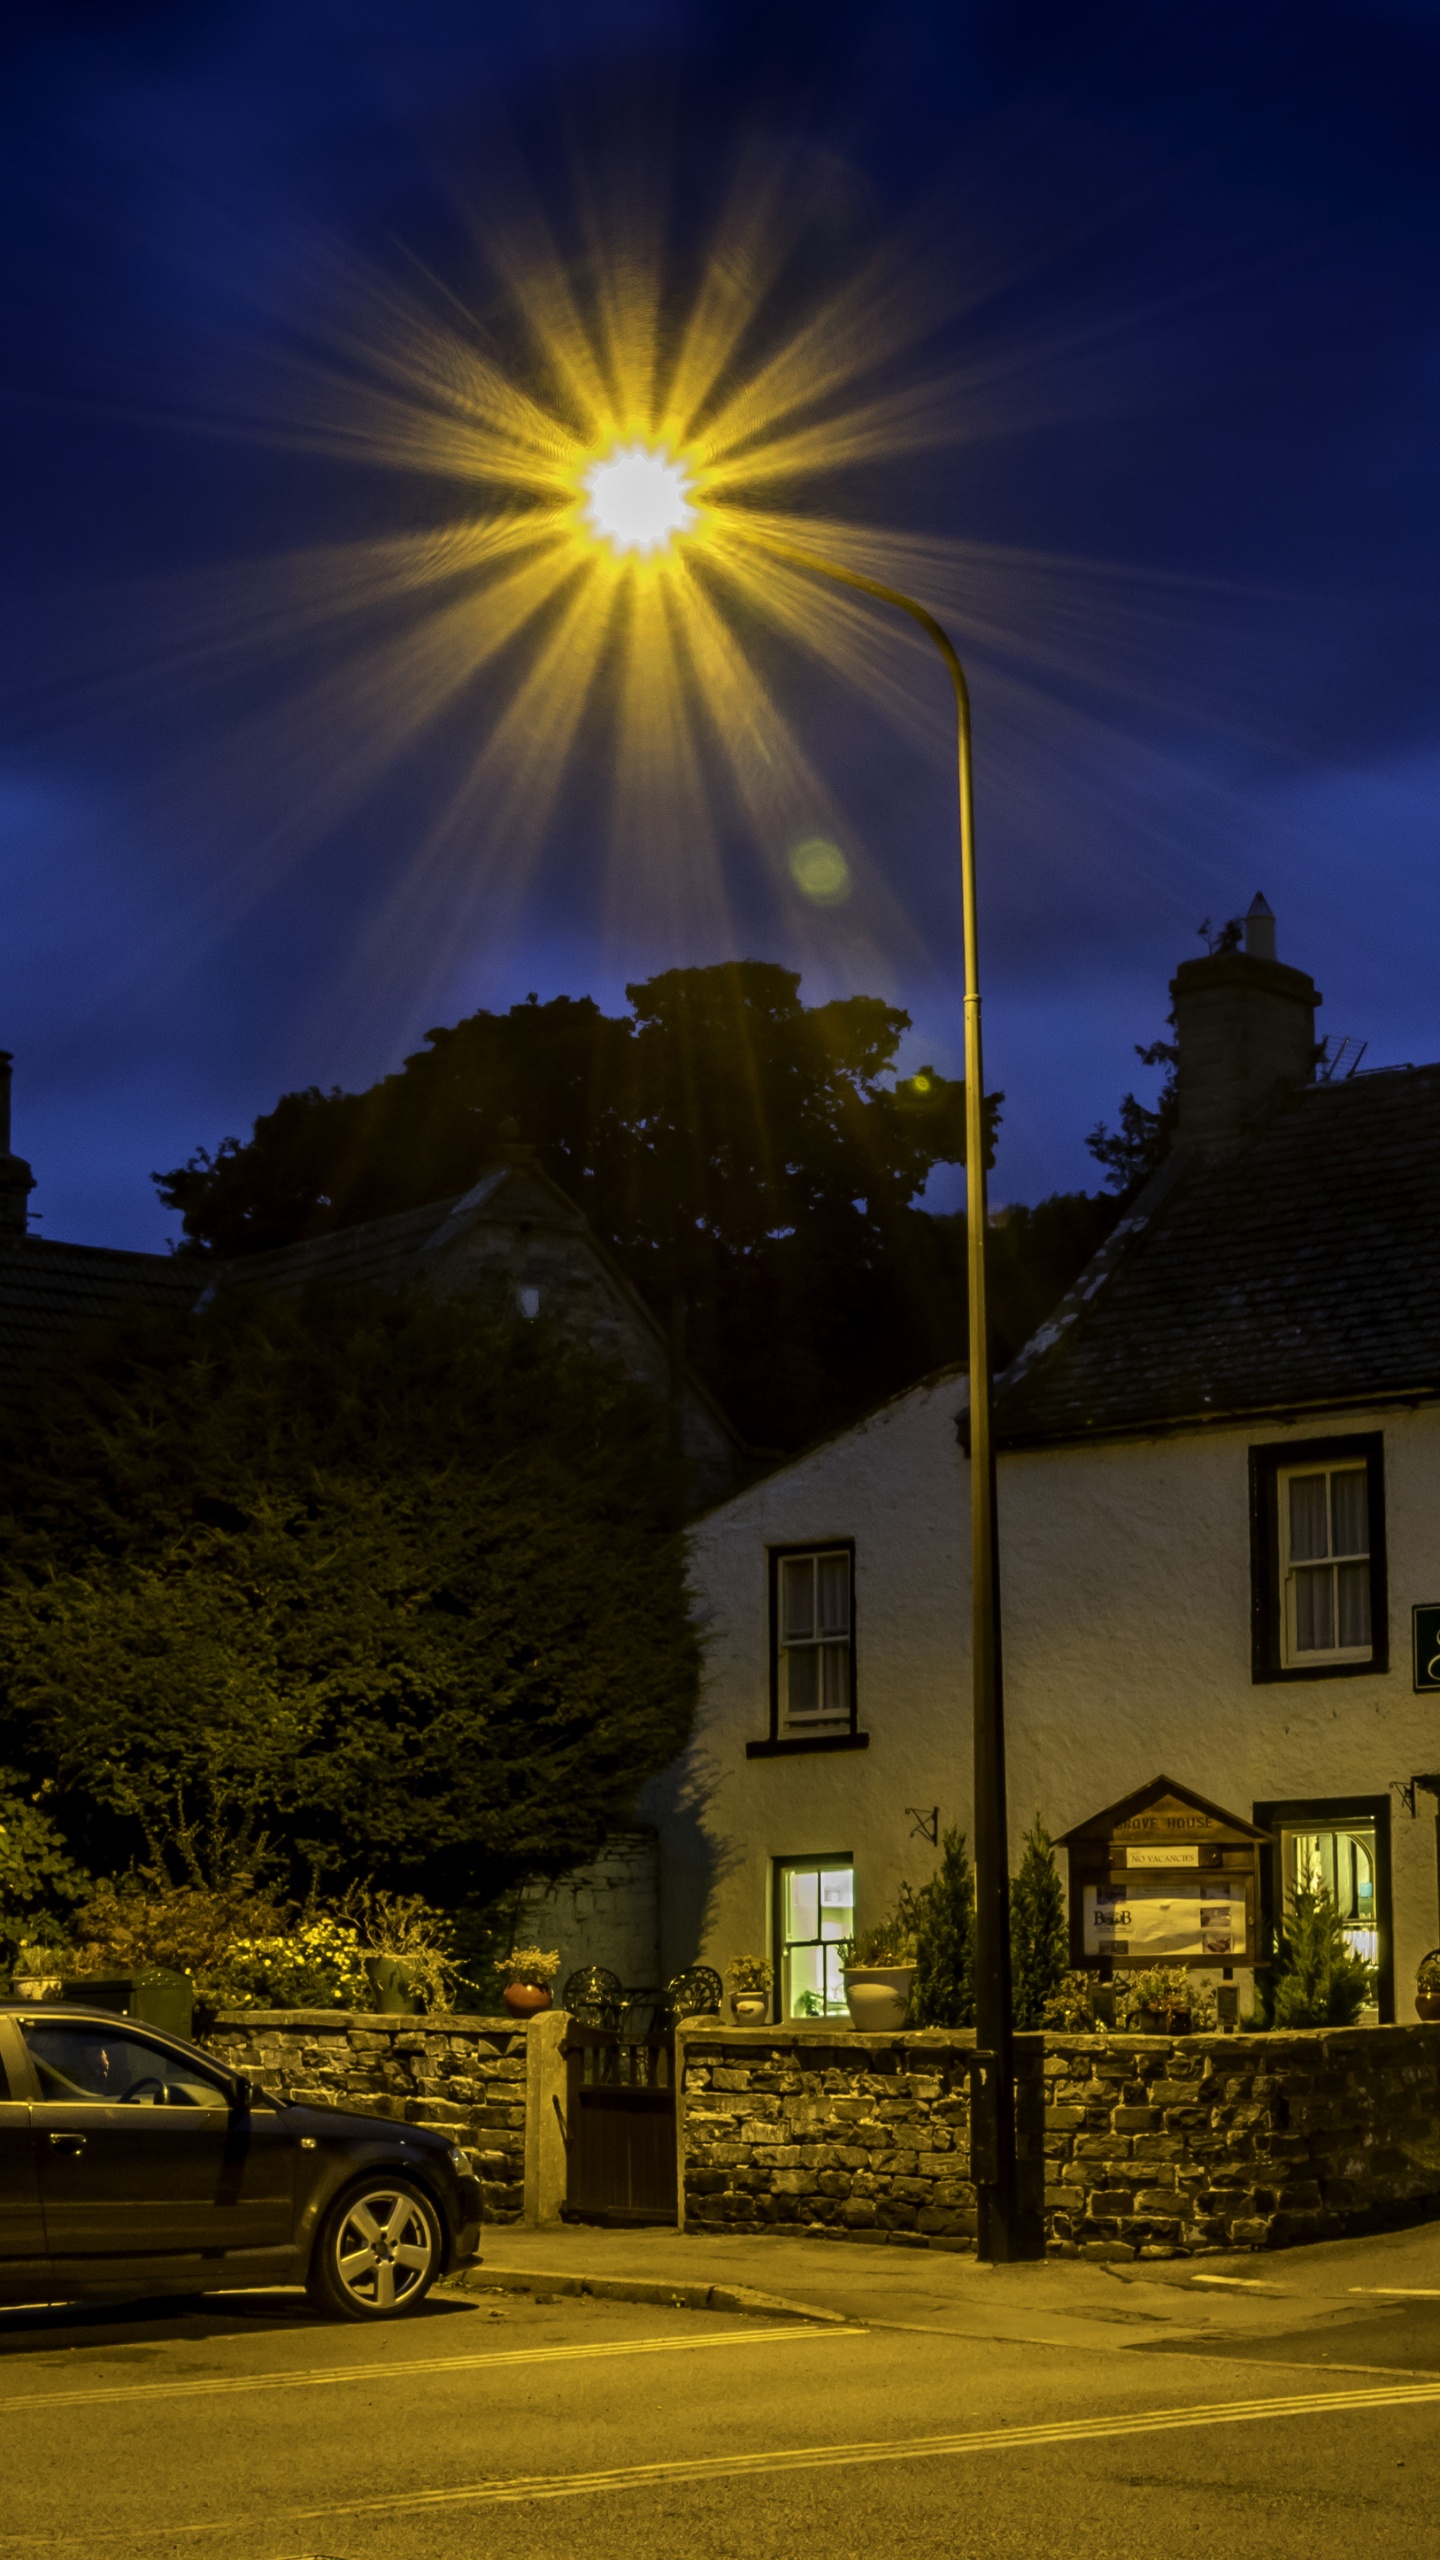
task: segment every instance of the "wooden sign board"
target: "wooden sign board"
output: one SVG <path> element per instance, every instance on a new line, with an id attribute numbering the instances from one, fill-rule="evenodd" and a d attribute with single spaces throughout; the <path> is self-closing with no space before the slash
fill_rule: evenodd
<path id="1" fill-rule="evenodd" d="M 1071 1966 L 1077 1968 L 1140 1970 L 1159 1965 L 1213 1969 L 1255 1964 L 1259 1915 L 1259 1855 L 1270 1836 L 1163 1775 L 1060 1836 L 1069 1858 Z"/>

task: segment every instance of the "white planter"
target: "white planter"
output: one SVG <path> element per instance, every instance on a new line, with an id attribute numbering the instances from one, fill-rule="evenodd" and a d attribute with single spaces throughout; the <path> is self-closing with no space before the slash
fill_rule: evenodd
<path id="1" fill-rule="evenodd" d="M 844 1974 L 845 1993 L 852 2023 L 861 2031 L 888 2032 L 903 2026 L 916 1968 L 912 1965 L 847 1969 Z"/>

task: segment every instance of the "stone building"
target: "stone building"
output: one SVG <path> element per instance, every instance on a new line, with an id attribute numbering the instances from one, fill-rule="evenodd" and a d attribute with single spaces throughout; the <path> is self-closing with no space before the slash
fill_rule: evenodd
<path id="1" fill-rule="evenodd" d="M 11 1059 L 0 1051 L 0 1382 L 16 1376 L 78 1324 L 139 1304 L 195 1312 L 226 1289 L 422 1289 L 524 1321 L 541 1315 L 618 1362 L 671 1406 L 675 1434 L 695 1506 L 715 1502 L 745 1480 L 754 1468 L 723 1412 L 569 1199 L 545 1174 L 530 1147 L 509 1145 L 463 1196 L 339 1229 L 318 1238 L 220 1263 L 57 1242 L 29 1232 L 26 1203 L 34 1184 L 30 1166 L 10 1151 Z"/>
<path id="2" fill-rule="evenodd" d="M 1408 2016 L 1415 1963 L 1438 1939 L 1435 1807 L 1440 1764 L 1440 1065 L 1326 1076 L 1311 978 L 1275 959 L 1273 917 L 1258 900 L 1242 947 L 1182 965 L 1172 986 L 1179 1051 L 1179 1141 L 1067 1298 L 1000 1383 L 997 1412 L 1001 1578 L 1012 1854 L 1037 1808 L 1057 1835 L 1161 1771 L 1262 1828 L 1269 1915 L 1302 1876 L 1331 1885 L 1355 1945 L 1379 1963 L 1379 2017 Z M 965 1379 L 933 1376 L 710 1512 L 694 1528 L 692 1578 L 710 1643 L 705 1698 L 694 1746 L 649 1799 L 660 1832 L 665 1962 L 772 1953 L 779 2015 L 834 2013 L 842 2005 L 834 1942 L 931 1871 L 936 1823 L 970 1826 L 969 1549 Z"/>

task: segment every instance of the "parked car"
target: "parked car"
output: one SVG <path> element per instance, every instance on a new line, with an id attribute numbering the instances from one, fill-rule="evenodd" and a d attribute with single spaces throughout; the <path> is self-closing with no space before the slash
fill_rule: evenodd
<path id="1" fill-rule="evenodd" d="M 66 2004 L 0 2002 L 0 2302 L 207 2292 L 304 2283 L 315 2306 L 336 2317 L 371 2323 L 416 2310 L 437 2278 L 475 2256 L 481 2200 L 471 2161 L 440 2131 L 277 2100 L 191 2043 L 113 2014 Z"/>

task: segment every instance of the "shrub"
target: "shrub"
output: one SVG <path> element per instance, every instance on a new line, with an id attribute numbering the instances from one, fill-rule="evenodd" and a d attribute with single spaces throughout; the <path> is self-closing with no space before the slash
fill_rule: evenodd
<path id="1" fill-rule="evenodd" d="M 863 1931 L 854 1933 L 838 1942 L 842 1970 L 858 1968 L 892 1968 L 913 1964 L 916 1960 L 916 1945 L 914 1929 L 903 1909 Z"/>
<path id="2" fill-rule="evenodd" d="M 217 2007 L 237 2009 L 369 2008 L 372 1995 L 364 1967 L 365 1948 L 353 1923 L 327 1916 L 303 1920 L 290 1931 L 261 1937 L 236 1939 L 199 1986 Z"/>
<path id="3" fill-rule="evenodd" d="M 966 1853 L 965 1835 L 956 1827 L 944 1832 L 940 1867 L 934 1878 L 902 1900 L 902 1908 L 915 1933 L 916 1972 L 909 2012 L 910 2025 L 957 2028 L 975 2025 L 974 1883 Z"/>
<path id="4" fill-rule="evenodd" d="M 1325 1887 L 1299 1886 L 1292 1895 L 1286 1925 L 1269 1991 L 1270 2023 L 1279 2028 L 1354 2025 L 1374 1991 L 1375 1967 L 1350 1949 L 1334 1900 Z"/>
<path id="5" fill-rule="evenodd" d="M 1043 2026 L 1047 2004 L 1066 1975 L 1068 1963 L 1068 1931 L 1063 1890 L 1056 1867 L 1052 1842 L 1038 1811 L 1026 1839 L 1019 1870 L 1011 1885 L 1011 1944 L 1013 2013 L 1015 2028 L 1028 2031 Z"/>
<path id="6" fill-rule="evenodd" d="M 287 1925 L 285 1908 L 244 1874 L 221 1888 L 197 1882 L 176 1886 L 151 1870 L 97 1883 L 73 1922 L 73 1960 L 77 1971 L 94 1974 L 127 1972 L 151 1965 L 169 1967 L 206 1984 L 223 1964 L 236 1941 L 279 1937 Z"/>

